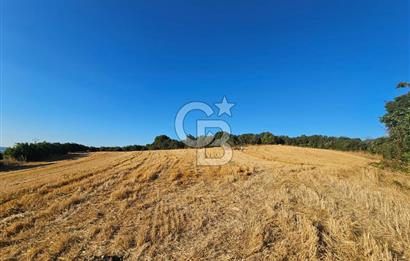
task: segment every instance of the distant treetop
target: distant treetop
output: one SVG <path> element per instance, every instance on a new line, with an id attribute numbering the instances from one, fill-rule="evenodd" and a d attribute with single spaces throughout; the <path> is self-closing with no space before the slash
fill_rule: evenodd
<path id="1" fill-rule="evenodd" d="M 408 82 L 401 82 L 397 84 L 397 88 L 401 88 L 410 87 L 410 83 Z"/>

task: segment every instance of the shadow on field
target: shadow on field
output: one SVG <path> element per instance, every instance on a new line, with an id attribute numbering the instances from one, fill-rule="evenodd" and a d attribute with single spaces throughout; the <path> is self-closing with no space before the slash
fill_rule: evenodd
<path id="1" fill-rule="evenodd" d="M 89 155 L 89 153 L 85 152 L 77 152 L 75 153 L 69 153 L 65 155 L 60 156 L 56 156 L 51 158 L 48 160 L 45 161 L 47 162 L 54 162 L 64 160 L 74 160 L 79 159 L 85 157 Z"/>
<path id="2" fill-rule="evenodd" d="M 1 165 L 0 166 L 0 172 L 4 172 L 22 170 L 29 169 L 38 167 L 45 166 L 53 164 L 54 163 L 48 163 L 30 164 L 13 163 L 9 163 L 7 162 Z"/>
<path id="3" fill-rule="evenodd" d="M 64 160 L 75 160 L 89 155 L 89 153 L 70 153 L 66 155 L 53 157 L 48 160 L 36 163 L 37 162 L 22 162 L 11 160 L 0 160 L 0 172 L 4 172 L 22 170 L 28 169 L 45 166 L 53 164 L 56 162 Z"/>

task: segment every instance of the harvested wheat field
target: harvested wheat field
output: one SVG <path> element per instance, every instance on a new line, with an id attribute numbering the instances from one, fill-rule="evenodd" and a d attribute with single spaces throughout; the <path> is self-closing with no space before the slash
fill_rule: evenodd
<path id="1" fill-rule="evenodd" d="M 281 146 L 253 146 L 241 151 L 234 151 L 234 158 L 230 164 L 220 167 L 200 167 L 195 165 L 195 150 L 95 153 L 73 160 L 66 160 L 20 170 L 0 173 L 0 259 L 108 260 L 107 256 L 128 260 L 199 260 L 203 259 L 214 260 L 278 260 L 403 260 L 410 258 L 410 176 L 381 170 L 370 165 L 377 160 L 365 155 L 323 150 Z"/>

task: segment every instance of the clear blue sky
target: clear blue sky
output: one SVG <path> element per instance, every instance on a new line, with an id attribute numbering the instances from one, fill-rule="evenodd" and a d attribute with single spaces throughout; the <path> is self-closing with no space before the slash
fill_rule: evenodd
<path id="1" fill-rule="evenodd" d="M 269 131 L 285 135 L 318 134 L 367 138 L 385 135 L 385 129 L 377 120 L 384 112 L 384 102 L 401 93 L 393 88 L 398 81 L 410 81 L 409 28 L 409 0 L 363 0 L 239 1 L 203 0 L 183 1 L 60 1 L 2 0 L 2 79 L 1 83 L 2 99 L 1 145 L 8 146 L 20 141 L 40 140 L 82 143 L 88 145 L 120 145 L 149 143 L 158 133 L 175 137 L 174 118 L 178 109 L 188 101 L 220 102 L 224 95 L 237 105 L 232 109 L 233 117 L 228 119 L 234 133 Z"/>

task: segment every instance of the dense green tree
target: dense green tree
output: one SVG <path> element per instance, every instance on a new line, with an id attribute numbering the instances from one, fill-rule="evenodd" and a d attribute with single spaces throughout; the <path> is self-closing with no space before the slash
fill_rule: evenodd
<path id="1" fill-rule="evenodd" d="M 129 145 L 131 146 L 126 146 L 122 148 L 124 152 L 125 151 L 142 151 L 147 150 L 147 147 L 146 146 L 138 145 Z"/>
<path id="2" fill-rule="evenodd" d="M 406 94 L 396 97 L 393 101 L 387 102 L 385 106 L 386 110 L 386 114 L 381 118 L 381 122 L 385 124 L 388 130 L 390 139 L 392 144 L 389 155 L 392 158 L 398 159 L 410 162 L 410 92 L 407 92 Z M 403 82 L 398 84 L 398 88 L 410 87 L 410 83 Z"/>
<path id="3" fill-rule="evenodd" d="M 66 154 L 70 152 L 84 152 L 88 150 L 88 147 L 83 145 L 72 143 L 64 143 L 66 144 L 56 143 L 41 142 L 39 143 L 18 143 L 13 147 L 9 148 L 8 147 L 4 153 L 6 157 L 14 158 L 14 159 L 22 161 L 36 161 L 47 160 L 51 158 L 56 156 L 60 156 Z"/>
<path id="4" fill-rule="evenodd" d="M 238 136 L 238 138 L 240 145 L 254 145 L 261 144 L 261 139 L 259 135 L 257 134 L 242 134 Z"/>
<path id="5" fill-rule="evenodd" d="M 276 135 L 275 137 L 272 133 L 268 132 L 264 132 L 259 135 L 261 140 L 261 144 L 277 144 L 277 142 Z"/>
<path id="6" fill-rule="evenodd" d="M 153 143 L 149 145 L 148 146 L 149 149 L 157 150 L 164 149 L 178 149 L 183 148 L 185 147 L 184 143 L 180 141 L 174 140 L 165 135 L 160 135 L 155 138 Z"/>

